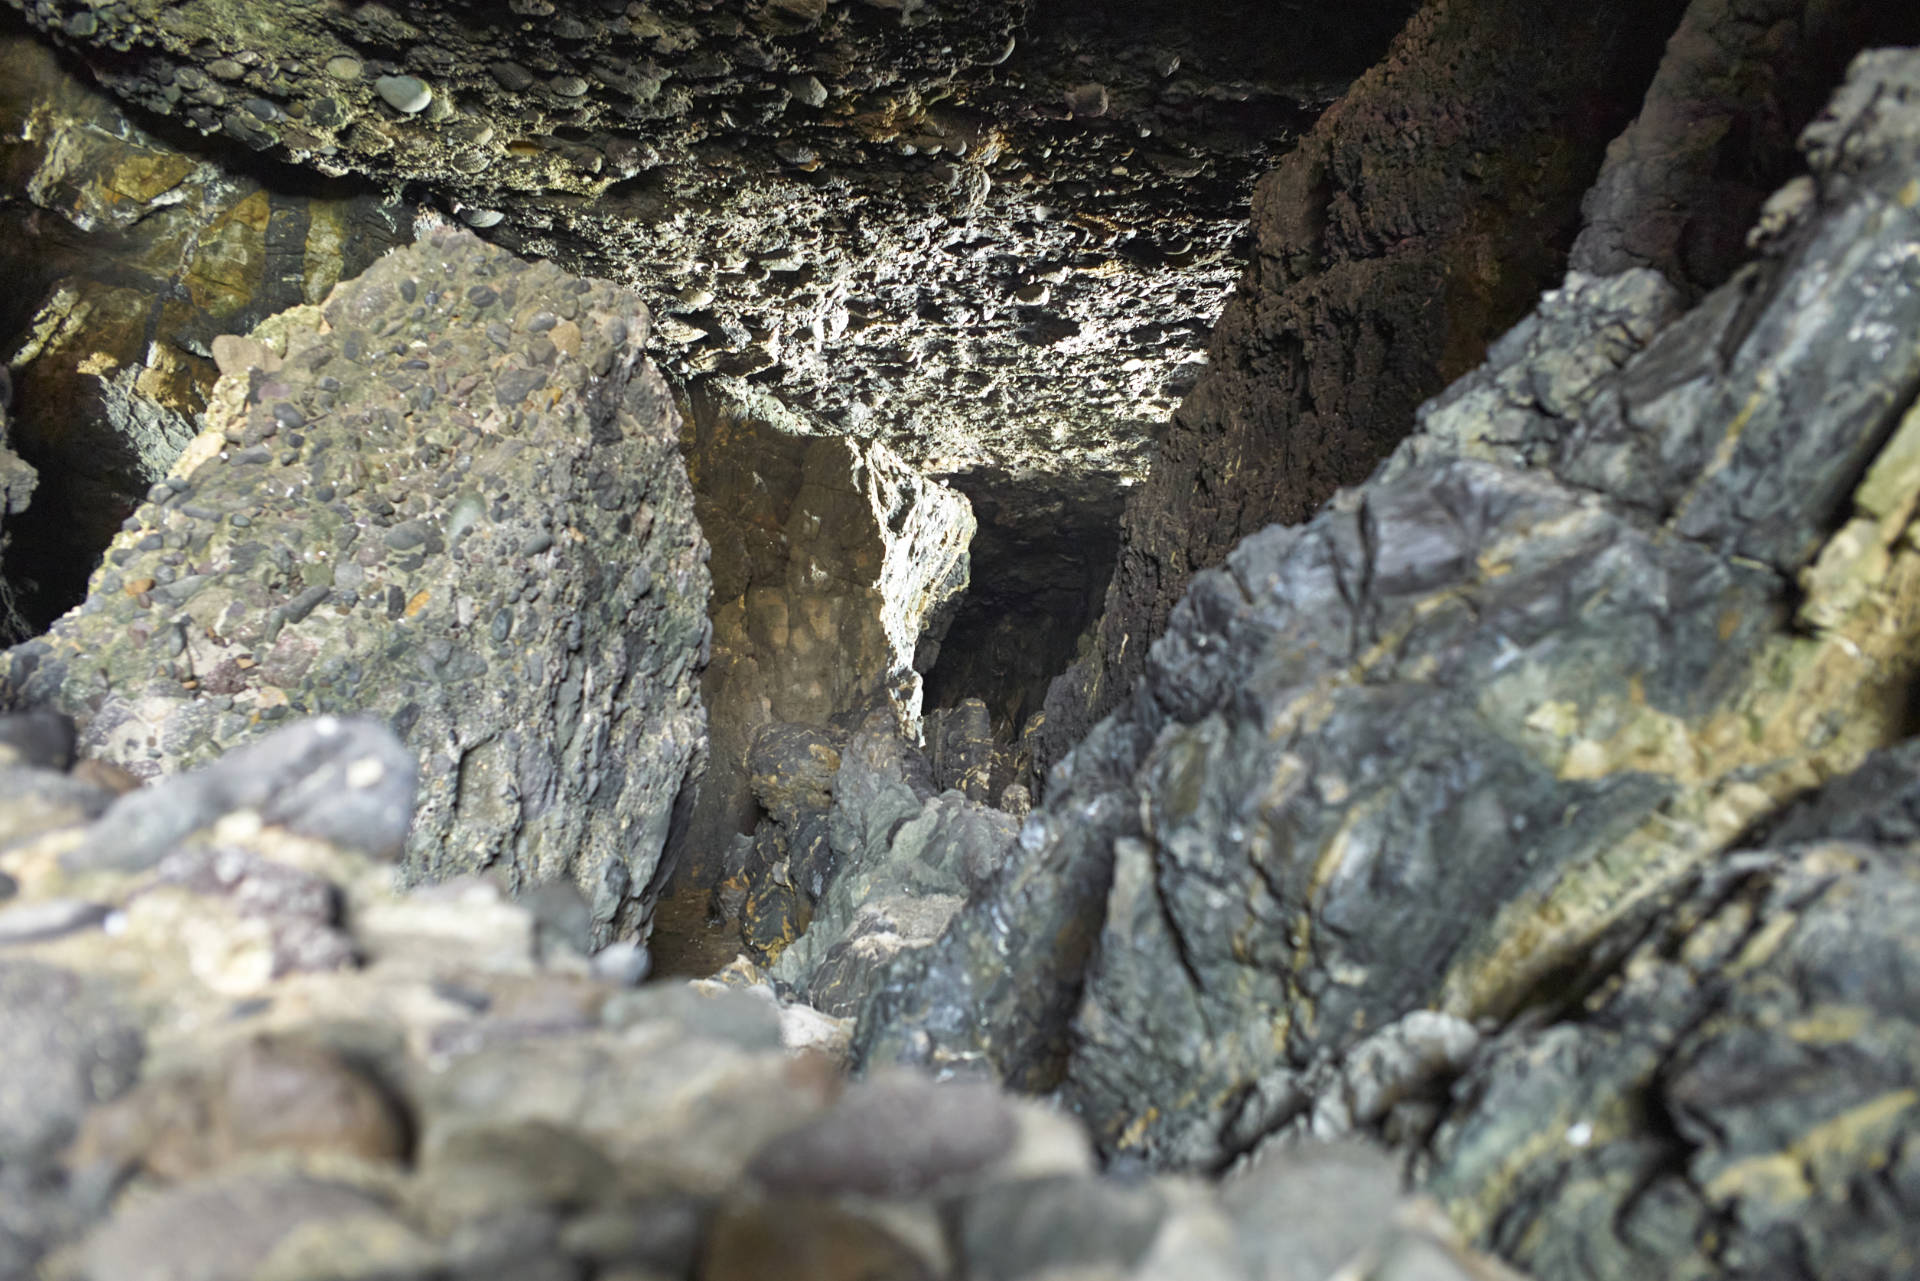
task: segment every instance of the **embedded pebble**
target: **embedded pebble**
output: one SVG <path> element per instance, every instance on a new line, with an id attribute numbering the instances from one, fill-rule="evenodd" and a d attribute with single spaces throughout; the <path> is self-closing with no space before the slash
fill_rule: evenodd
<path id="1" fill-rule="evenodd" d="M 339 55 L 329 59 L 323 68 L 329 77 L 342 81 L 350 81 L 357 80 L 363 72 L 363 64 L 359 59 L 346 55 Z"/>
<path id="2" fill-rule="evenodd" d="M 396 110 L 406 114 L 415 114 L 426 109 L 433 100 L 433 95 L 429 86 L 419 78 L 408 75 L 386 75 L 375 80 L 374 88 L 383 100 Z"/>

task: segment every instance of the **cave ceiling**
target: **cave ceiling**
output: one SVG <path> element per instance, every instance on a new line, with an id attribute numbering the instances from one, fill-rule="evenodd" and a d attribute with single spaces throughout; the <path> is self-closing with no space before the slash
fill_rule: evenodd
<path id="1" fill-rule="evenodd" d="M 1023 492 L 1112 515 L 1119 490 L 1146 474 L 1154 436 L 1204 367 L 1207 336 L 1237 278 L 1251 183 L 1384 44 L 1409 7 L 1404 0 L 1375 0 L 1334 15 L 1284 5 L 885 0 L 413 3 L 15 0 L 29 23 L 75 54 L 117 95 L 212 138 L 211 146 L 397 192 L 514 250 L 635 286 L 656 313 L 652 355 L 676 382 L 705 381 L 731 397 L 775 399 L 810 430 L 883 441 L 915 466 L 1001 503 Z"/>

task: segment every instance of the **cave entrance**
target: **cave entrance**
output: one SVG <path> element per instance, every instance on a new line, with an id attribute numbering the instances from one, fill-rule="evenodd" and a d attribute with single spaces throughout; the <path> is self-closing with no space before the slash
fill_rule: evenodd
<path id="1" fill-rule="evenodd" d="M 979 526 L 970 550 L 970 585 L 924 673 L 926 708 L 950 708 L 970 697 L 986 703 L 996 739 L 1016 741 L 1027 721 L 1042 709 L 1049 683 L 1076 659 L 1080 641 L 1099 614 L 1117 554 L 1120 518 L 1126 491 L 1120 479 L 1112 476 L 1018 477 L 984 469 L 950 478 L 947 482 L 970 499 Z"/>

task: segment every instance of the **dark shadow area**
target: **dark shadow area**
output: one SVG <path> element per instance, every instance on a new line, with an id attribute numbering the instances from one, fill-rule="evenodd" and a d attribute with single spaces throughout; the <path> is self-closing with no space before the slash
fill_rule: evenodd
<path id="1" fill-rule="evenodd" d="M 1026 479 L 983 470 L 948 480 L 971 500 L 979 527 L 971 547 L 970 585 L 925 676 L 925 707 L 946 708 L 974 696 L 988 706 L 997 739 L 1016 739 L 1027 719 L 1041 709 L 1050 680 L 1074 661 L 1081 638 L 1098 615 L 1118 550 L 1118 524 L 1126 490 L 1110 480 L 1086 478 L 1069 489 L 1056 479 Z"/>

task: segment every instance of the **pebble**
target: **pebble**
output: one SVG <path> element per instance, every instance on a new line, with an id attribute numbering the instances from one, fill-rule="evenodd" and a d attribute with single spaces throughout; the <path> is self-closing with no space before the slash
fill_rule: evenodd
<path id="1" fill-rule="evenodd" d="M 589 86 L 587 81 L 576 75 L 560 75 L 550 81 L 550 88 L 559 96 L 573 98 L 584 96 L 588 92 Z"/>
<path id="2" fill-rule="evenodd" d="M 825 105 L 828 100 L 828 91 L 818 78 L 810 74 L 797 74 L 790 77 L 787 82 L 787 88 L 792 97 L 808 106 L 817 108 Z"/>
<path id="3" fill-rule="evenodd" d="M 374 83 L 374 88 L 381 98 L 396 110 L 406 114 L 415 114 L 426 109 L 433 100 L 432 91 L 425 82 L 416 77 L 408 75 L 386 75 L 378 78 Z"/>
<path id="4" fill-rule="evenodd" d="M 1096 118 L 1107 114 L 1110 107 L 1110 96 L 1106 86 L 1098 83 L 1086 83 L 1067 90 L 1064 96 L 1067 107 L 1076 118 Z"/>
<path id="5" fill-rule="evenodd" d="M 323 67 L 328 77 L 345 82 L 357 80 L 363 72 L 363 64 L 359 59 L 346 55 L 338 55 L 328 60 Z"/>
<path id="6" fill-rule="evenodd" d="M 67 898 L 53 898 L 0 909 L 0 945 L 16 944 L 46 940 L 99 925 L 113 910 L 109 904 Z"/>

